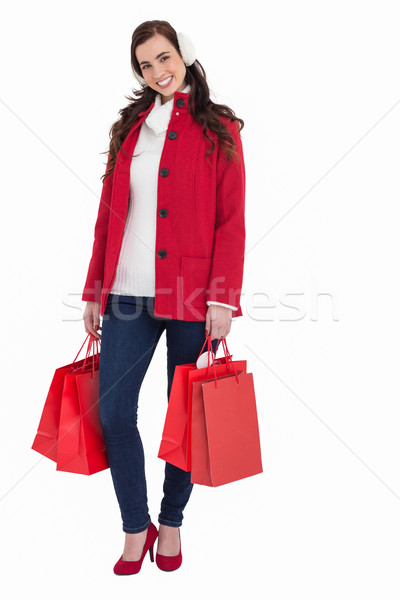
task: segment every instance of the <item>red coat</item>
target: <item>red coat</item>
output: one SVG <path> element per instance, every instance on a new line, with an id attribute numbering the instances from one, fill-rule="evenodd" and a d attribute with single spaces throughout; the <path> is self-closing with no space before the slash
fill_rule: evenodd
<path id="1" fill-rule="evenodd" d="M 155 261 L 155 294 L 154 315 L 161 318 L 195 321 L 205 321 L 208 299 L 239 307 L 231 316 L 242 316 L 240 301 L 244 262 L 245 236 L 245 170 L 241 139 L 236 122 L 221 118 L 234 138 L 240 158 L 239 165 L 232 158 L 228 161 L 224 150 L 219 149 L 217 134 L 207 131 L 217 147 L 205 158 L 205 154 L 212 144 L 202 133 L 203 126 L 193 119 L 188 110 L 189 93 L 175 92 L 172 112 L 160 161 L 157 198 Z M 94 242 L 82 300 L 101 302 L 100 315 L 104 315 L 108 295 L 114 282 L 128 209 L 131 158 L 119 150 L 113 175 L 106 178 L 103 185 L 94 234 Z M 127 154 L 133 155 L 141 124 L 155 103 L 141 113 L 121 145 Z"/>

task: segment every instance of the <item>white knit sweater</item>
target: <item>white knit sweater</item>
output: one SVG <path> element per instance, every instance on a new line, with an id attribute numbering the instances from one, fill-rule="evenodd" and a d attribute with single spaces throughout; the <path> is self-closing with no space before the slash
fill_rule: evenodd
<path id="1" fill-rule="evenodd" d="M 156 231 L 157 188 L 159 165 L 173 106 L 173 98 L 164 104 L 161 104 L 161 94 L 157 94 L 155 98 L 155 104 L 141 126 L 134 152 L 135 156 L 131 162 L 129 204 L 127 217 L 116 274 L 111 293 L 123 295 L 142 296 L 155 296 L 155 253 Z M 208 305 L 213 304 L 225 306 L 235 311 L 238 307 L 215 301 L 207 301 Z M 188 93 L 191 88 L 188 84 L 182 91 Z"/>

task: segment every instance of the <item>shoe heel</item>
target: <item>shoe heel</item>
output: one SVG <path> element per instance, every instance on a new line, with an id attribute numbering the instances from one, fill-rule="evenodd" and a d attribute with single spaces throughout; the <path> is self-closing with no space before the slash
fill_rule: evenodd
<path id="1" fill-rule="evenodd" d="M 153 546 L 154 545 L 150 546 L 149 550 L 150 558 L 151 562 L 155 562 L 154 561 Z"/>

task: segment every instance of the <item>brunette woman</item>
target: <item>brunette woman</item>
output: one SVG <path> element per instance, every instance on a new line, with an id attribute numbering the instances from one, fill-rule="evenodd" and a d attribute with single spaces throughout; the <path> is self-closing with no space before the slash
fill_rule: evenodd
<path id="1" fill-rule="evenodd" d="M 211 101 L 204 69 L 196 58 L 194 46 L 187 35 L 176 32 L 168 22 L 156 20 L 142 23 L 133 31 L 131 50 L 132 69 L 141 86 L 111 128 L 107 164 L 94 235 L 93 249 L 82 299 L 87 302 L 84 314 L 85 331 L 101 339 L 99 382 L 99 409 L 111 474 L 121 513 L 125 541 L 123 553 L 113 568 L 116 574 L 131 574 L 139 572 L 146 552 L 153 561 L 153 546 L 158 536 L 156 563 L 161 570 L 170 571 L 178 568 L 182 561 L 180 534 L 184 510 L 192 491 L 191 474 L 167 462 L 157 531 L 148 510 L 143 448 L 137 425 L 138 398 L 141 385 L 161 335 L 166 331 L 168 385 L 167 394 L 169 399 L 175 366 L 196 361 L 208 334 L 215 354 L 217 343 L 230 332 L 232 316 L 242 316 L 240 301 L 243 273 L 245 237 L 245 170 L 240 132 L 245 123 L 228 107 Z"/>

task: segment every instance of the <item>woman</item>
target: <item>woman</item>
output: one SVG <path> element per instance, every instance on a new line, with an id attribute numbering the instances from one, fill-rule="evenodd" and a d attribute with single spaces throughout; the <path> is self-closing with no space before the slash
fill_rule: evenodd
<path id="1" fill-rule="evenodd" d="M 167 21 L 154 20 L 142 23 L 132 34 L 131 63 L 134 75 L 143 86 L 129 105 L 120 111 L 121 117 L 111 128 L 107 165 L 94 235 L 93 249 L 82 299 L 87 302 L 84 314 L 85 331 L 101 339 L 99 380 L 100 392 L 100 416 L 112 478 L 121 512 L 125 543 L 123 553 L 113 569 L 116 574 L 137 573 L 148 550 L 153 561 L 153 544 L 158 536 L 156 563 L 161 570 L 176 570 L 182 563 L 180 535 L 184 509 L 192 492 L 191 474 L 166 463 L 158 532 L 148 513 L 143 447 L 137 427 L 137 414 L 139 390 L 161 334 L 166 330 L 168 386 L 167 395 L 169 399 L 175 365 L 195 362 L 208 334 L 215 352 L 219 340 L 228 335 L 233 315 L 242 316 L 240 301 L 243 272 L 245 236 L 244 202 L 245 196 L 245 173 L 240 131 L 244 124 L 228 106 L 213 103 L 210 99 L 206 76 L 188 36 L 176 32 Z"/>

